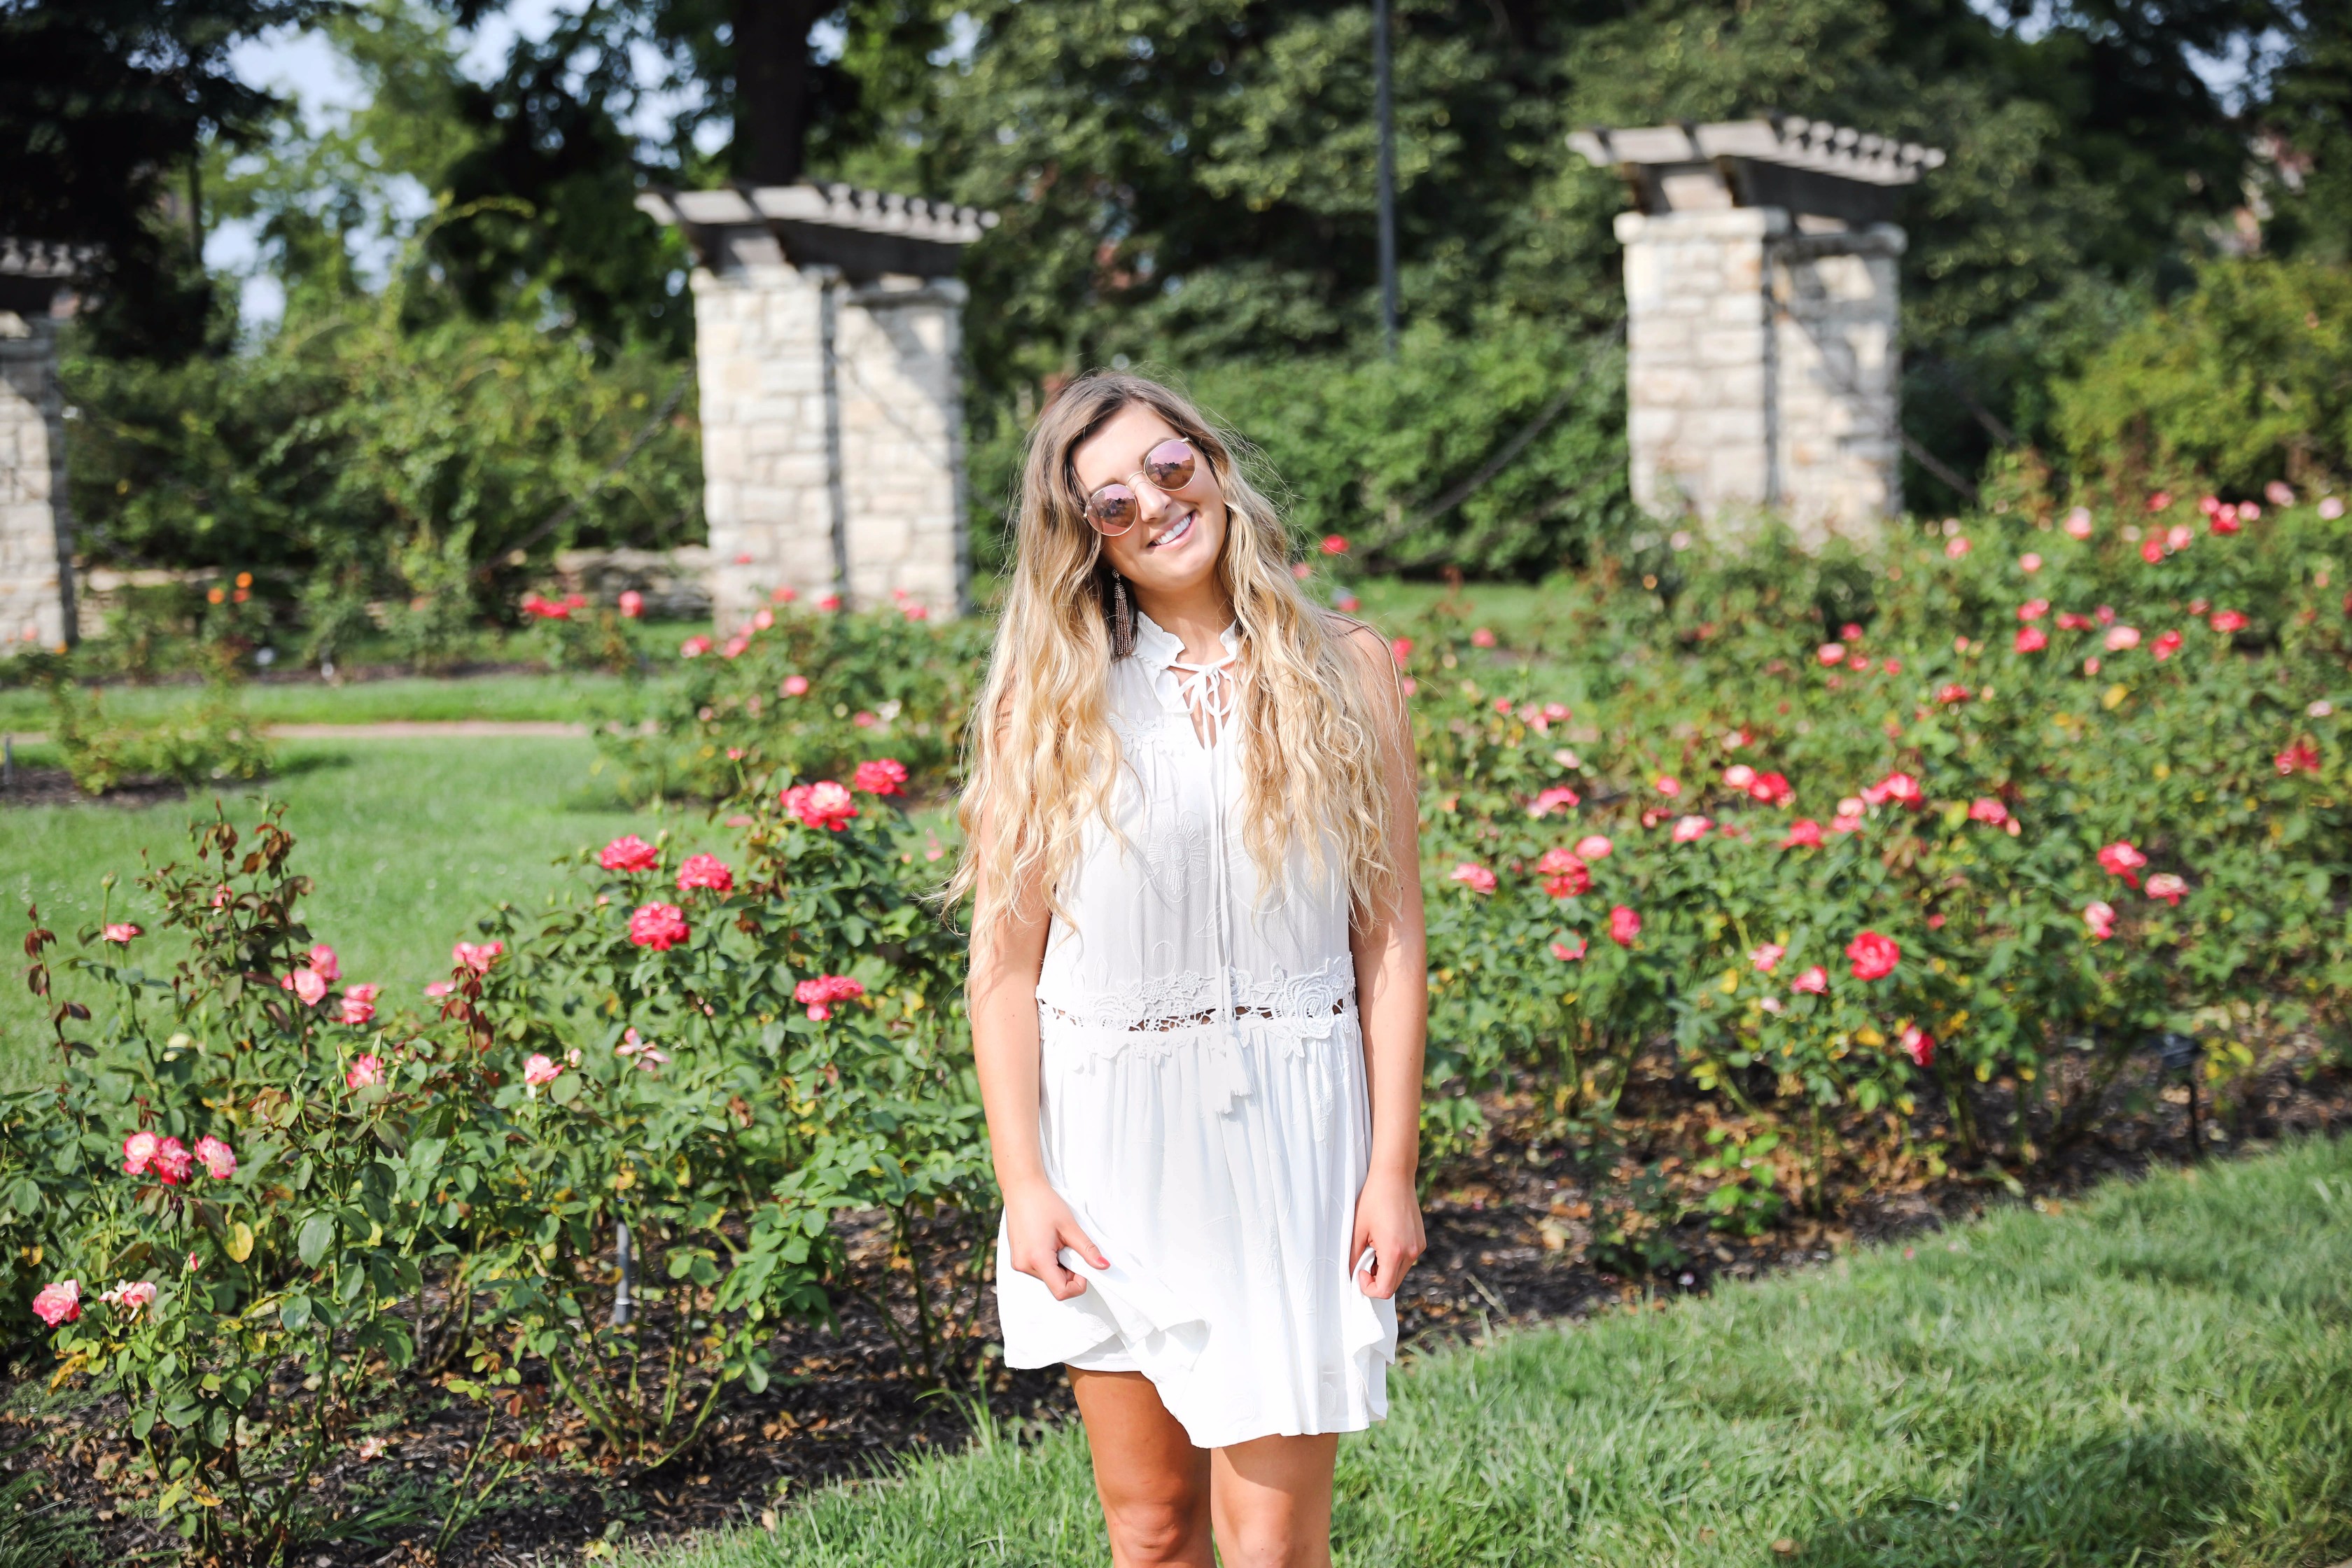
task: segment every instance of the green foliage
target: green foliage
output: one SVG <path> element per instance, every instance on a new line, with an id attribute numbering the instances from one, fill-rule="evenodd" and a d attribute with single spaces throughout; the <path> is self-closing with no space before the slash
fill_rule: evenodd
<path id="1" fill-rule="evenodd" d="M 700 635 L 687 640 L 682 674 L 625 714 L 651 720 L 651 727 L 607 723 L 597 735 L 621 794 L 630 799 L 693 797 L 715 802 L 768 796 L 792 777 L 847 776 L 864 761 L 887 756 L 904 764 L 919 797 L 938 794 L 960 754 L 963 727 L 978 690 L 993 625 L 976 616 L 939 623 L 893 609 L 845 615 L 785 602 L 761 613 L 721 646 Z"/>
<path id="2" fill-rule="evenodd" d="M 272 754 L 262 727 L 245 710 L 237 686 L 230 679 L 215 676 L 200 702 L 168 716 L 147 721 L 109 721 L 99 692 L 84 689 L 60 673 L 49 679 L 53 738 L 77 786 L 95 795 L 133 780 L 163 779 L 191 785 L 260 778 L 269 771 Z"/>
<path id="3" fill-rule="evenodd" d="M 2200 474 L 2235 495 L 2256 495 L 2270 479 L 2321 486 L 2352 473 L 2352 272 L 2316 262 L 2254 258 L 2212 262 L 2200 270 L 2199 287 L 2167 308 L 2150 311 L 2113 337 L 2075 378 L 2059 384 L 2053 424 L 2077 472 L 2125 491 L 2142 493 L 2186 474 Z"/>

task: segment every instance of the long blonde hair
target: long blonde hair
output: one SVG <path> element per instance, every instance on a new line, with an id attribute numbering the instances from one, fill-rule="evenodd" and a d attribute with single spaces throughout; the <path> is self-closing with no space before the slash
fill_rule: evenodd
<path id="1" fill-rule="evenodd" d="M 1054 911 L 1090 817 L 1108 819 L 1121 752 L 1108 716 L 1112 572 L 1085 511 L 1073 459 L 1076 449 L 1125 407 L 1146 405 L 1194 446 L 1222 490 L 1229 521 L 1217 571 L 1232 603 L 1240 642 L 1238 709 L 1246 736 L 1243 840 L 1268 889 L 1282 886 L 1293 847 L 1303 848 L 1317 877 L 1340 873 L 1359 912 L 1383 905 L 1396 884 L 1383 755 L 1390 742 L 1376 705 L 1402 698 L 1368 689 L 1363 661 L 1340 643 L 1349 624 L 1308 603 L 1289 566 L 1286 533 L 1276 510 L 1249 481 L 1234 458 L 1235 444 L 1181 395 L 1140 375 L 1096 372 L 1069 384 L 1045 410 L 1028 437 L 1013 516 L 1014 563 L 988 676 L 968 730 L 966 783 L 958 805 L 966 847 L 946 890 L 951 900 L 980 890 L 971 922 L 976 939 L 1011 910 L 1015 889 L 1038 886 Z"/>

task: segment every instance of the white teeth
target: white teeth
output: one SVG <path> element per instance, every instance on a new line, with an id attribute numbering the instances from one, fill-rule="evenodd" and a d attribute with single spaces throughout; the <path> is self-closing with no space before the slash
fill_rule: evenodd
<path id="1" fill-rule="evenodd" d="M 1192 514 L 1187 514 L 1171 528 L 1151 542 L 1150 548 L 1158 548 L 1179 542 L 1187 535 L 1193 521 Z"/>

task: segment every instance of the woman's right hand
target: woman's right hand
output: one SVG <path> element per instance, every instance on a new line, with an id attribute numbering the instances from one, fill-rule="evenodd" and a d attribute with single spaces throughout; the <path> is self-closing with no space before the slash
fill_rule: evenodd
<path id="1" fill-rule="evenodd" d="M 1087 1279 L 1063 1265 L 1058 1255 L 1065 1247 L 1072 1249 L 1097 1268 L 1108 1268 L 1108 1262 L 1081 1227 L 1066 1200 L 1047 1184 L 1041 1181 L 1005 1193 L 1008 1257 L 1012 1268 L 1042 1280 L 1056 1300 L 1068 1300 L 1087 1289 Z"/>

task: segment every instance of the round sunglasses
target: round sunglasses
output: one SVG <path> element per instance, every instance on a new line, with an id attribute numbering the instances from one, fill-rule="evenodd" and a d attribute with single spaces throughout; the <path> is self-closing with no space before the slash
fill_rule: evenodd
<path id="1" fill-rule="evenodd" d="M 1142 516 L 1141 500 L 1130 481 L 1141 478 L 1164 494 L 1181 491 L 1192 483 L 1199 469 L 1198 455 L 1190 442 L 1181 437 L 1171 437 L 1154 444 L 1142 457 L 1140 467 L 1124 481 L 1114 481 L 1099 487 L 1087 497 L 1084 513 L 1088 523 L 1105 537 L 1118 537 L 1130 531 Z"/>

